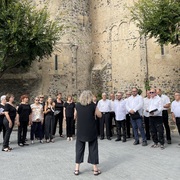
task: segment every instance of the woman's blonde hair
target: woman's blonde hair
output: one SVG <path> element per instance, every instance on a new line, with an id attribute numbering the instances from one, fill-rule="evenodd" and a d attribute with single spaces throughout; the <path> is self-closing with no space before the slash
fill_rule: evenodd
<path id="1" fill-rule="evenodd" d="M 93 99 L 93 95 L 91 91 L 89 90 L 84 90 L 81 94 L 79 98 L 79 100 L 80 104 L 85 106 L 91 103 Z"/>

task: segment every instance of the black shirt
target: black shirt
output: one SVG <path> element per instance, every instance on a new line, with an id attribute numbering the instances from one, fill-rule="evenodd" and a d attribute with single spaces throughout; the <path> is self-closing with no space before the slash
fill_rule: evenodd
<path id="1" fill-rule="evenodd" d="M 0 115 L 0 123 L 2 123 L 4 118 L 4 114 Z M 3 112 L 5 107 L 4 105 L 0 104 L 0 108 L 2 108 L 1 112 Z"/>
<path id="2" fill-rule="evenodd" d="M 84 142 L 88 141 L 88 142 L 92 141 L 97 138 L 97 131 L 96 126 L 95 113 L 96 105 L 93 103 L 92 103 L 88 105 L 84 106 L 79 103 L 76 104 L 77 116 L 77 139 Z"/>
<path id="3" fill-rule="evenodd" d="M 58 101 L 57 103 L 57 100 L 54 101 L 55 105 L 55 110 L 62 112 L 63 112 L 63 106 L 64 102 L 61 100 L 60 104 Z"/>
<path id="4" fill-rule="evenodd" d="M 20 104 L 17 111 L 19 115 L 19 121 L 29 121 L 29 116 L 32 112 L 31 108 L 29 104 Z"/>
<path id="5" fill-rule="evenodd" d="M 64 105 L 65 109 L 65 113 L 66 117 L 74 117 L 74 113 L 75 103 L 74 102 L 70 103 L 65 102 Z"/>
<path id="6" fill-rule="evenodd" d="M 5 104 L 4 112 L 8 112 L 9 115 L 11 120 L 14 121 L 16 116 L 16 108 L 8 103 Z"/>

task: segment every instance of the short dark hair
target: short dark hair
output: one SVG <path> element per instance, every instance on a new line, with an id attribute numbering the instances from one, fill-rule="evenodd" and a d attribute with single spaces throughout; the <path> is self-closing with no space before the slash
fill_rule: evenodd
<path id="1" fill-rule="evenodd" d="M 9 99 L 12 97 L 14 97 L 14 95 L 10 93 L 9 92 L 6 96 L 6 101 L 9 102 Z"/>
<path id="2" fill-rule="evenodd" d="M 21 101 L 26 98 L 28 98 L 30 97 L 26 94 L 25 94 L 21 96 L 20 99 Z"/>

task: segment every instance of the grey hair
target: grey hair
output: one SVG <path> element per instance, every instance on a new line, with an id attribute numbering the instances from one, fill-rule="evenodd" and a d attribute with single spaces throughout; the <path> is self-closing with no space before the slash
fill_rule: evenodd
<path id="1" fill-rule="evenodd" d="M 93 101 L 93 95 L 91 91 L 89 90 L 84 90 L 81 94 L 79 98 L 79 101 L 81 105 L 85 106 L 89 104 Z"/>

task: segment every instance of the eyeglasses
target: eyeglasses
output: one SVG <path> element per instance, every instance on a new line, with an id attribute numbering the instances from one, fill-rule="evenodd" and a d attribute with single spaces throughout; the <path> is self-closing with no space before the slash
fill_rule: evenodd
<path id="1" fill-rule="evenodd" d="M 154 94 L 156 92 L 149 92 L 150 94 Z"/>
<path id="2" fill-rule="evenodd" d="M 39 99 L 35 99 L 35 101 L 39 101 Z"/>
<path id="3" fill-rule="evenodd" d="M 43 98 L 45 97 L 41 97 L 39 98 Z"/>
<path id="4" fill-rule="evenodd" d="M 134 92 L 138 92 L 136 91 L 131 91 Z"/>

